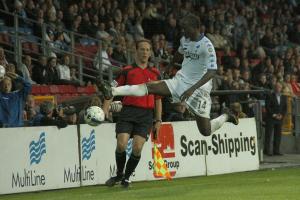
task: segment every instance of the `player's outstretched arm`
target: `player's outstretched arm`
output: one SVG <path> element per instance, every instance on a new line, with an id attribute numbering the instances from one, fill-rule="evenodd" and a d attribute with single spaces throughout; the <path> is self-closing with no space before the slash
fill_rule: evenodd
<path id="1" fill-rule="evenodd" d="M 181 96 L 181 101 L 184 101 L 185 100 L 194 93 L 195 90 L 202 86 L 206 83 L 212 78 L 215 76 L 216 72 L 216 70 L 210 69 L 208 69 L 207 73 L 195 84 L 190 88 L 184 92 Z"/>

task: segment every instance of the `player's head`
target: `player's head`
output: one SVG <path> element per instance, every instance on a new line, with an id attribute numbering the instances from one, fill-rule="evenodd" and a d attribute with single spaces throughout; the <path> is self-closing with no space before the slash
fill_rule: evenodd
<path id="1" fill-rule="evenodd" d="M 136 42 L 136 49 L 137 57 L 137 61 L 143 63 L 143 64 L 148 62 L 149 57 L 150 59 L 151 53 L 151 42 L 149 40 L 143 39 L 144 40 L 140 40 Z"/>
<path id="2" fill-rule="evenodd" d="M 180 20 L 180 25 L 184 32 L 185 37 L 193 39 L 197 38 L 199 36 L 200 28 L 200 21 L 199 17 L 198 17 L 194 15 L 191 14 L 187 15 Z"/>

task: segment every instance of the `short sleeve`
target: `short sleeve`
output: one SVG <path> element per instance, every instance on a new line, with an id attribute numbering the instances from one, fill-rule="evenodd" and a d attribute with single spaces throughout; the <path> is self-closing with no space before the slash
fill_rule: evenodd
<path id="1" fill-rule="evenodd" d="M 183 46 L 184 40 L 185 42 L 185 37 L 182 37 L 180 40 L 180 44 L 178 48 L 178 52 L 181 54 L 184 54 Z"/>
<path id="2" fill-rule="evenodd" d="M 206 59 L 206 61 L 207 65 L 206 63 L 207 69 L 209 69 L 216 70 L 217 68 L 217 59 L 215 50 L 213 44 L 208 39 L 208 41 L 204 46 L 204 52 L 206 56 L 205 55 Z"/>

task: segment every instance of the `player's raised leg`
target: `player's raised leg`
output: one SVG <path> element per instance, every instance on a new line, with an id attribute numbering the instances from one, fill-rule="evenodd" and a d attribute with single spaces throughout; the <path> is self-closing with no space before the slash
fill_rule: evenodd
<path id="1" fill-rule="evenodd" d="M 235 124 L 236 126 L 239 122 L 238 123 L 238 118 L 228 110 L 226 109 L 223 114 L 216 118 L 212 120 L 211 120 L 208 118 L 206 118 L 199 116 L 196 115 L 196 120 L 198 129 L 201 134 L 205 136 L 209 136 L 210 135 L 220 128 L 222 127 L 225 122 L 229 122 Z"/>
<path id="2" fill-rule="evenodd" d="M 145 84 L 133 85 L 126 85 L 118 87 L 111 87 L 110 83 L 104 82 L 98 85 L 100 90 L 103 94 L 105 98 L 106 99 L 110 99 L 115 96 L 144 96 L 148 94 L 154 94 L 162 96 L 167 96 L 171 95 L 171 94 L 165 82 L 163 81 L 152 81 L 154 82 L 149 82 Z"/>

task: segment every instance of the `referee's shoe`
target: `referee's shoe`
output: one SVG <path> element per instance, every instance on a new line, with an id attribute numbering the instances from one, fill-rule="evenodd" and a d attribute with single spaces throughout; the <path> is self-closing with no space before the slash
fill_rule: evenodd
<path id="1" fill-rule="evenodd" d="M 119 183 L 123 180 L 123 174 L 121 175 L 119 175 L 112 177 L 105 182 L 105 185 L 109 187 L 113 187 L 115 185 Z"/>

